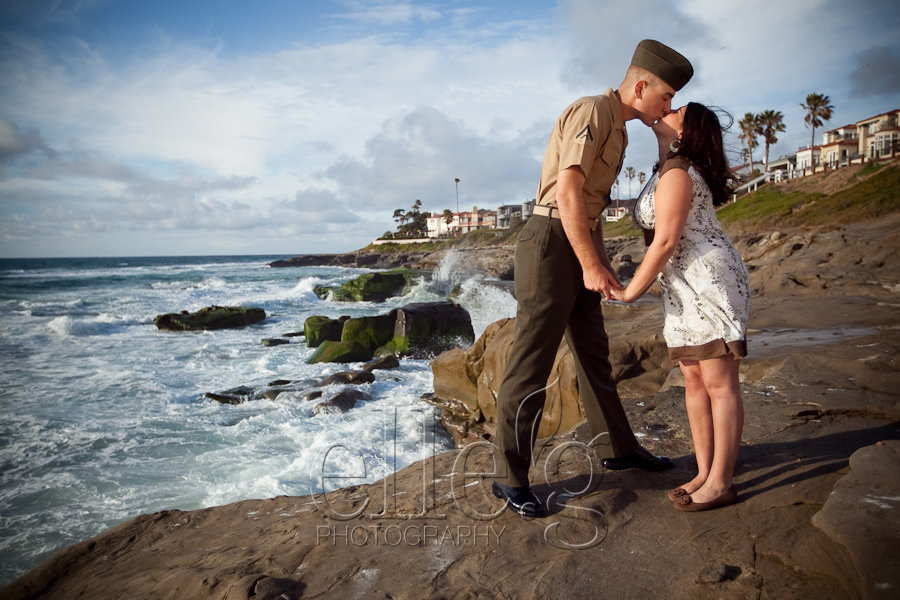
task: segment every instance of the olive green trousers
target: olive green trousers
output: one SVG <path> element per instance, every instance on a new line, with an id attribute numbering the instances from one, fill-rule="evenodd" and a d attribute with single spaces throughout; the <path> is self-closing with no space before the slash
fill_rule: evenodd
<path id="1" fill-rule="evenodd" d="M 608 341 L 601 309 L 602 295 L 584 288 L 582 270 L 565 234 L 560 220 L 536 215 L 529 219 L 519 236 L 515 254 L 515 290 L 518 304 L 514 340 L 498 395 L 495 464 L 497 482 L 514 487 L 529 485 L 528 472 L 532 462 L 537 433 L 546 396 L 545 391 L 561 338 L 565 335 L 575 361 L 579 394 L 593 439 L 591 443 L 597 458 L 623 456 L 635 450 L 638 445 L 621 404 L 611 372 Z"/>

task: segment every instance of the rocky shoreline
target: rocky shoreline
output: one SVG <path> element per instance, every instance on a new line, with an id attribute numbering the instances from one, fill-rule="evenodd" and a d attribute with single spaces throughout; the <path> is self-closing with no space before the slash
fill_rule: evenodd
<path id="1" fill-rule="evenodd" d="M 490 433 L 490 403 L 478 391 L 490 390 L 502 361 L 489 359 L 489 339 L 476 341 L 465 360 L 482 367 L 473 381 L 480 414 L 446 391 L 432 399 L 461 424 L 459 441 L 470 445 L 418 462 L 379 482 L 308 496 L 253 500 L 192 512 L 166 511 L 133 519 L 95 538 L 63 550 L 35 570 L 0 591 L 0 598 L 411 598 L 543 598 L 610 597 L 726 599 L 767 597 L 894 598 L 900 591 L 900 374 L 900 301 L 900 274 L 895 257 L 900 249 L 900 213 L 831 230 L 798 229 L 738 236 L 736 242 L 750 269 L 753 295 L 749 356 L 740 369 L 747 418 L 736 477 L 739 503 L 710 513 L 681 514 L 669 507 L 664 492 L 691 477 L 692 454 L 679 377 L 655 349 L 662 316 L 658 301 L 605 307 L 611 339 L 622 345 L 612 358 L 620 367 L 620 391 L 632 426 L 648 449 L 674 457 L 677 468 L 668 473 L 602 472 L 595 458 L 582 450 L 586 434 L 578 419 L 545 438 L 532 473 L 538 495 L 552 507 L 547 519 L 526 520 L 503 510 L 480 475 L 491 470 L 481 435 Z M 624 256 L 643 253 L 633 240 L 612 244 L 618 268 L 634 268 Z M 395 266 L 422 268 L 439 257 L 424 255 Z M 504 323 L 497 323 L 490 339 L 503 339 Z"/>

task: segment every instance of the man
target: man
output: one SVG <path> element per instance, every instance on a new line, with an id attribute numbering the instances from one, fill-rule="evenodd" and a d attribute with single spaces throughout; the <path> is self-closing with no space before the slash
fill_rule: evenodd
<path id="1" fill-rule="evenodd" d="M 518 303 L 515 338 L 498 396 L 497 455 L 493 493 L 522 516 L 537 517 L 547 514 L 528 484 L 528 469 L 545 398 L 544 391 L 563 333 L 575 359 L 579 393 L 593 437 L 592 445 L 607 469 L 639 468 L 657 471 L 673 467 L 671 459 L 655 457 L 638 444 L 619 400 L 608 357 L 608 340 L 603 323 L 600 300 L 610 297 L 610 289 L 621 289 L 604 248 L 600 220 L 603 209 L 609 204 L 609 192 L 622 166 L 627 138 L 624 122 L 637 118 L 648 127 L 670 112 L 672 96 L 692 78 L 693 70 L 688 60 L 667 46 L 651 39 L 638 44 L 622 85 L 615 91 L 608 89 L 603 95 L 579 99 L 567 108 L 557 120 L 546 149 L 534 213 L 519 236 L 515 257 L 515 290 Z"/>

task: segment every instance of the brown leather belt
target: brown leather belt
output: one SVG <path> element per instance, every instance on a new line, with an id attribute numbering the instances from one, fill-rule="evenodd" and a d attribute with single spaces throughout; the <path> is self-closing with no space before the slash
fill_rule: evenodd
<path id="1" fill-rule="evenodd" d="M 546 216 L 551 218 L 560 219 L 560 214 L 557 208 L 544 205 L 535 205 L 533 209 L 533 214 L 542 216 Z M 602 212 L 594 218 L 588 220 L 590 224 L 590 230 L 595 232 L 602 218 Z"/>

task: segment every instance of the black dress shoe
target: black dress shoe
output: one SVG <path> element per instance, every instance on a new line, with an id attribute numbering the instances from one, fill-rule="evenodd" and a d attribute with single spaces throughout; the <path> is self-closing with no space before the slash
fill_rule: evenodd
<path id="1" fill-rule="evenodd" d="M 653 455 L 643 447 L 639 446 L 635 451 L 623 457 L 609 458 L 602 459 L 602 464 L 606 469 L 615 470 L 620 470 L 633 468 L 637 468 L 650 471 L 661 471 L 670 469 L 674 467 L 672 460 L 666 457 L 657 457 Z"/>
<path id="2" fill-rule="evenodd" d="M 492 491 L 495 496 L 506 502 L 510 509 L 522 516 L 535 518 L 546 516 L 546 512 L 542 504 L 533 492 L 529 486 L 515 487 L 508 486 L 494 482 L 492 485 Z"/>

